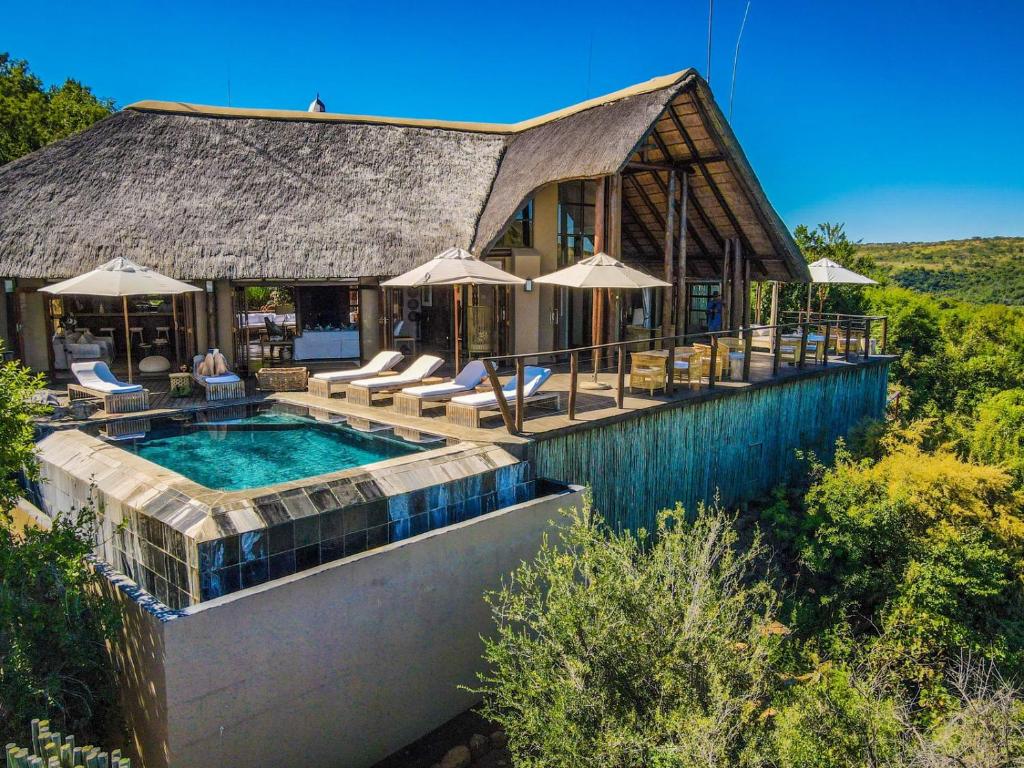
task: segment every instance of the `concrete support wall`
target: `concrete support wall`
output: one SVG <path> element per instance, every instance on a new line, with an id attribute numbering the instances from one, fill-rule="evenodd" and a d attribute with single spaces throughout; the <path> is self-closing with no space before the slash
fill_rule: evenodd
<path id="1" fill-rule="evenodd" d="M 20 303 L 21 335 L 24 351 L 24 363 L 33 370 L 39 372 L 49 372 L 49 350 L 51 339 L 47 328 L 46 311 L 46 295 L 35 291 L 17 292 L 16 297 Z M 40 287 L 43 281 L 36 281 Z M 23 285 L 31 281 L 22 281 Z"/>
<path id="2" fill-rule="evenodd" d="M 470 707 L 478 698 L 458 686 L 474 684 L 482 664 L 480 635 L 491 631 L 493 624 L 482 596 L 537 551 L 551 520 L 559 520 L 559 511 L 582 503 L 579 490 L 528 502 L 195 606 L 176 618 L 160 621 L 123 589 L 119 591 L 127 608 L 127 645 L 120 648 L 125 695 L 142 764 L 149 768 L 187 768 L 218 765 L 253 768 L 368 767 Z"/>
<path id="3" fill-rule="evenodd" d="M 360 325 L 362 341 L 361 353 L 363 362 L 366 362 L 381 350 L 380 299 L 378 287 L 360 289 Z"/>
<path id="4" fill-rule="evenodd" d="M 592 486 L 595 506 L 616 526 L 632 529 L 653 527 L 656 513 L 680 502 L 690 511 L 700 502 L 712 502 L 717 492 L 723 504 L 731 505 L 756 496 L 789 479 L 798 464 L 796 449 L 812 450 L 824 459 L 832 455 L 836 441 L 862 420 L 884 417 L 889 361 L 882 358 L 871 364 L 822 370 L 816 375 L 753 386 L 740 393 L 708 391 L 706 398 L 638 412 L 609 425 L 570 432 L 557 432 L 530 447 L 537 476 Z"/>
<path id="5" fill-rule="evenodd" d="M 529 293 L 522 287 L 517 286 L 512 288 L 514 325 L 512 351 L 517 354 L 532 352 L 551 348 L 541 346 L 541 323 L 537 320 L 542 318 L 540 310 L 542 285 L 535 285 Z M 542 266 L 543 255 L 533 249 L 513 249 L 513 271 L 519 277 L 531 280 L 543 275 Z"/>
<path id="6" fill-rule="evenodd" d="M 232 303 L 232 287 L 229 280 L 216 280 L 215 288 L 216 313 L 215 317 L 216 333 L 216 343 L 227 360 L 229 368 L 233 366 L 235 353 L 234 344 L 234 321 Z"/>
<path id="7" fill-rule="evenodd" d="M 557 270 L 558 192 L 558 184 L 550 184 L 537 191 L 534 196 L 533 248 L 541 254 L 540 267 L 540 274 L 549 274 Z M 555 303 L 555 293 L 558 289 L 553 286 L 538 286 L 534 289 L 538 292 L 536 321 L 538 328 L 538 348 L 544 350 L 554 349 L 555 344 L 552 314 Z M 517 314 L 517 322 L 530 322 L 529 318 Z"/>
<path id="8" fill-rule="evenodd" d="M 194 293 L 195 301 L 195 340 L 196 354 L 204 354 L 210 345 L 210 340 L 208 332 L 207 307 L 207 299 L 209 295 L 204 289 L 203 291 Z M 205 285 L 204 281 L 198 281 L 197 283 L 201 288 Z"/>

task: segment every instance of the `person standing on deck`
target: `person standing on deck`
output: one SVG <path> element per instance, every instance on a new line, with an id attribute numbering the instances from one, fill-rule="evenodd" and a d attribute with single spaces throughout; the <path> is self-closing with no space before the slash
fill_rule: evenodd
<path id="1" fill-rule="evenodd" d="M 722 327 L 722 321 L 724 305 L 719 296 L 718 292 L 714 291 L 706 305 L 707 323 L 707 328 L 709 332 L 720 331 Z"/>

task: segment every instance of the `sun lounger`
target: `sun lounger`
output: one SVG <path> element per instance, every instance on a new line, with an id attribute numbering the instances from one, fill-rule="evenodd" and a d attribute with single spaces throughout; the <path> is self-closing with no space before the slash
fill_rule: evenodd
<path id="1" fill-rule="evenodd" d="M 68 385 L 69 400 L 89 398 L 99 398 L 102 402 L 104 411 L 108 414 L 127 413 L 149 409 L 148 392 L 141 385 L 126 383 L 118 380 L 103 361 L 72 363 L 71 369 L 79 383 Z"/>
<path id="2" fill-rule="evenodd" d="M 404 371 L 396 375 L 362 379 L 351 382 L 346 391 L 346 397 L 351 404 L 371 406 L 374 394 L 384 394 L 397 392 L 404 388 L 420 383 L 443 365 L 443 358 L 427 355 L 423 355 L 418 358 Z"/>
<path id="3" fill-rule="evenodd" d="M 354 381 L 378 375 L 392 370 L 404 357 L 401 353 L 394 351 L 381 351 L 362 368 L 329 372 L 318 373 L 313 375 L 309 378 L 307 387 L 309 394 L 318 397 L 329 398 L 336 392 L 344 392 L 348 385 Z"/>
<path id="4" fill-rule="evenodd" d="M 498 408 L 497 397 L 493 391 L 489 391 L 455 397 L 447 405 L 446 414 L 449 421 L 462 426 L 479 427 L 482 414 L 486 411 L 494 411 Z M 561 400 L 557 392 L 540 392 L 541 388 L 551 375 L 551 369 L 532 366 L 526 366 L 524 372 L 523 406 L 536 403 L 553 401 L 557 410 Z M 516 399 L 517 378 L 513 376 L 501 389 L 509 406 L 515 407 Z"/>
<path id="5" fill-rule="evenodd" d="M 245 384 L 235 373 L 230 373 L 213 376 L 204 376 L 199 373 L 199 367 L 204 359 L 204 355 L 196 355 L 193 360 L 192 378 L 205 390 L 205 400 L 210 401 L 215 401 L 244 398 L 246 395 Z"/>
<path id="6" fill-rule="evenodd" d="M 405 388 L 394 396 L 394 406 L 396 411 L 404 415 L 421 416 L 425 403 L 446 401 L 455 396 L 472 392 L 482 383 L 487 376 L 486 370 L 482 361 L 470 361 L 453 380 L 439 383 Z"/>

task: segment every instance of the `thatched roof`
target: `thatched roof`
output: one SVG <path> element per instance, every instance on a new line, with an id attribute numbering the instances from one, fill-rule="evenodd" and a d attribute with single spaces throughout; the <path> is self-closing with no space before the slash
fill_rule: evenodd
<path id="1" fill-rule="evenodd" d="M 673 162 L 708 158 L 708 174 L 694 173 L 691 188 L 707 219 L 694 221 L 692 274 L 713 273 L 723 237 L 741 236 L 764 276 L 806 280 L 806 268 L 784 226 L 771 208 L 701 78 L 689 70 L 525 122 L 509 125 L 399 119 L 320 113 L 246 110 L 142 101 L 78 134 L 0 168 L 0 276 L 59 278 L 81 273 L 115 256 L 125 256 L 181 279 L 339 278 L 398 275 L 452 245 L 480 250 L 494 242 L 526 198 L 546 182 L 614 173 L 635 159 L 664 160 L 656 148 L 663 145 Z M 656 210 L 644 214 L 643 186 L 651 208 L 664 207 L 660 173 L 626 178 L 623 247 L 627 260 L 657 259 L 658 223 Z M 672 108 L 699 150 L 695 156 L 673 126 Z M 713 177 L 729 211 L 721 206 L 704 175 Z"/>

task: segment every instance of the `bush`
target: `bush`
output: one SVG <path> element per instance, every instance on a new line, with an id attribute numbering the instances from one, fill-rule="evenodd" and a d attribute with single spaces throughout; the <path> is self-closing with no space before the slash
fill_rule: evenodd
<path id="1" fill-rule="evenodd" d="M 693 523 L 686 523 L 681 509 L 661 515 L 656 535 L 609 532 L 588 506 L 570 516 L 568 527 L 559 533 L 557 547 L 546 538 L 536 559 L 519 567 L 509 584 L 489 598 L 498 632 L 485 643 L 490 672 L 483 676 L 484 714 L 503 725 L 517 766 L 734 766 L 757 727 L 774 682 L 770 664 L 780 626 L 772 623 L 777 599 L 766 582 L 752 579 L 752 570 L 765 552 L 756 537 L 740 550 L 731 521 L 719 510 L 701 510 Z"/>
<path id="2" fill-rule="evenodd" d="M 903 721 L 900 702 L 884 694 L 877 684 L 872 685 L 865 676 L 844 665 L 835 666 L 827 662 L 781 698 L 771 737 L 771 750 L 776 763 L 787 768 L 857 768 L 890 764 L 897 761 L 902 751 Z"/>
<path id="3" fill-rule="evenodd" d="M 1003 467 L 1014 476 L 1019 484 L 1024 483 L 1024 389 L 1016 388 L 1000 392 L 987 399 L 978 407 L 978 414 L 969 438 L 969 449 L 971 457 L 980 462 Z"/>
<path id="4" fill-rule="evenodd" d="M 59 732 L 75 731 L 93 740 L 104 733 L 116 713 L 116 690 L 105 643 L 113 637 L 120 619 L 116 606 L 96 589 L 99 577 L 87 560 L 92 550 L 95 516 L 91 508 L 56 516 L 50 530 L 27 529 L 22 533 L 15 532 L 8 523 L 0 524 L 0 738 L 24 736 L 17 731 L 34 715 L 45 714 Z"/>
<path id="5" fill-rule="evenodd" d="M 89 508 L 55 516 L 50 530 L 15 530 L 10 511 L 20 496 L 17 474 L 35 475 L 33 418 L 44 410 L 30 401 L 42 381 L 18 363 L 0 364 L 0 440 L 5 447 L 0 453 L 0 739 L 18 737 L 20 728 L 40 713 L 47 715 L 63 733 L 71 729 L 90 737 L 102 732 L 115 708 L 116 697 L 105 642 L 112 637 L 120 619 L 113 604 L 101 596 L 96 587 L 98 577 L 87 561 L 94 543 L 95 511 Z"/>

